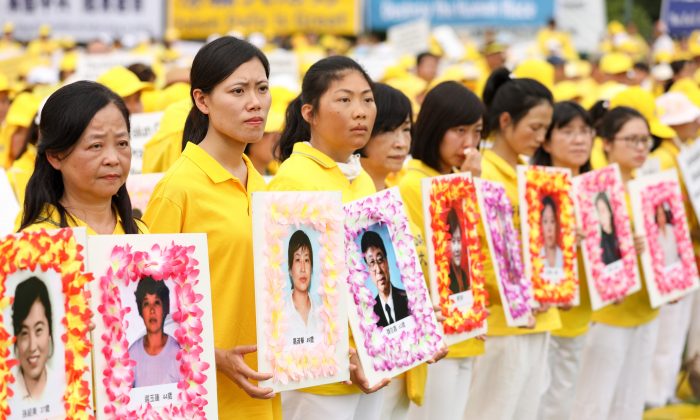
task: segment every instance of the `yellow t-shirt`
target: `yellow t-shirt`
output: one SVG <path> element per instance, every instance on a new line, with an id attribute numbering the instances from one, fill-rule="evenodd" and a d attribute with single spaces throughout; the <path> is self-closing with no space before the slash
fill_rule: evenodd
<path id="1" fill-rule="evenodd" d="M 603 144 L 603 140 L 599 137 L 595 137 L 591 153 L 590 164 L 591 162 L 591 168 L 594 170 L 600 169 L 606 167 L 608 164 L 607 156 L 605 154 Z"/>
<path id="2" fill-rule="evenodd" d="M 343 174 L 333 159 L 313 147 L 309 143 L 300 142 L 295 144 L 291 156 L 281 164 L 276 174 L 268 186 L 268 191 L 341 191 L 343 204 L 375 193 L 376 189 L 371 177 L 363 170 L 353 181 L 349 181 L 347 177 Z M 307 388 L 302 391 L 323 395 L 342 395 L 361 392 L 355 385 L 346 385 L 338 383 Z"/>
<path id="3" fill-rule="evenodd" d="M 533 329 L 508 327 L 501 301 L 496 277 L 492 260 L 487 258 L 484 264 L 484 273 L 486 281 L 486 287 L 491 305 L 489 309 L 490 313 L 488 319 L 488 335 L 496 336 L 519 335 L 530 334 L 556 330 L 562 328 L 558 308 L 552 307 L 547 311 L 536 316 L 536 325 Z M 482 179 L 498 182 L 504 186 L 506 193 L 513 207 L 513 221 L 516 232 L 520 232 L 519 201 L 516 169 L 491 150 L 484 150 L 482 160 Z M 489 255 L 488 246 L 486 238 L 482 236 L 481 241 L 484 254 Z"/>
<path id="4" fill-rule="evenodd" d="M 28 143 L 26 150 L 19 159 L 15 160 L 7 171 L 7 175 L 20 207 L 23 206 L 26 187 L 33 172 L 37 154 L 36 147 Z"/>
<path id="5" fill-rule="evenodd" d="M 38 219 L 32 224 L 23 229 L 23 231 L 37 231 L 41 229 L 51 230 L 60 229 L 60 215 L 53 205 L 47 205 Z M 87 235 L 98 235 L 86 222 L 71 214 L 67 214 L 66 221 L 68 227 L 82 227 L 86 228 Z M 117 219 L 112 235 L 116 235 L 125 234 L 120 215 L 115 212 Z M 140 234 L 148 234 L 149 230 L 143 221 L 135 219 Z M 20 214 L 19 220 L 22 219 Z"/>
<path id="6" fill-rule="evenodd" d="M 650 305 L 650 300 L 647 289 L 639 258 L 637 260 L 638 265 L 641 278 L 642 288 L 637 292 L 624 298 L 622 302 L 618 304 L 612 304 L 592 313 L 592 321 L 618 327 L 634 327 L 642 325 L 651 321 L 658 315 L 660 309 L 652 309 Z M 626 191 L 625 197 L 628 211 L 631 217 L 632 211 L 630 197 Z M 634 232 L 633 225 L 632 232 Z M 633 219 L 631 218 L 631 224 Z"/>
<path id="7" fill-rule="evenodd" d="M 154 135 L 144 146 L 142 173 L 157 173 L 167 171 L 182 153 L 182 141 L 185 122 L 192 106 L 191 99 L 185 99 L 177 102 L 167 107 L 162 117 L 158 130 Z"/>
<path id="8" fill-rule="evenodd" d="M 243 156 L 248 172 L 248 184 L 244 185 L 203 149 L 192 143 L 188 143 L 181 156 L 166 173 L 154 190 L 145 212 L 144 217 L 153 233 L 206 233 L 210 266 L 211 288 L 215 348 L 226 349 L 256 343 L 256 314 L 255 310 L 253 248 L 251 208 L 251 193 L 266 188 L 263 179 L 247 158 Z M 281 419 L 280 395 L 271 400 L 253 399 L 226 376 L 217 371 L 217 384 L 219 417 L 227 419 Z M 245 355 L 245 362 L 252 368 L 257 370 L 257 353 Z"/>
<path id="9" fill-rule="evenodd" d="M 440 173 L 417 159 L 413 159 L 408 162 L 407 169 L 399 184 L 399 188 L 406 208 L 408 211 L 411 223 L 419 229 L 423 238 L 425 238 L 425 230 L 423 210 L 422 183 L 423 179 L 440 175 Z M 470 339 L 450 346 L 447 358 L 460 358 L 477 356 L 484 353 L 484 342 L 476 339 Z M 426 273 L 426 279 L 429 277 Z"/>

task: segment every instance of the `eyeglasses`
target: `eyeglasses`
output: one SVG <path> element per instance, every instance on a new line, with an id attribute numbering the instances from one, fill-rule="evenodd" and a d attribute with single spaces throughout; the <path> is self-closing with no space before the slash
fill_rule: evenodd
<path id="1" fill-rule="evenodd" d="M 651 149 L 653 145 L 653 138 L 650 136 L 641 136 L 629 135 L 631 136 L 619 137 L 612 139 L 615 140 L 621 140 L 625 142 L 628 147 L 635 147 L 642 146 L 648 149 Z"/>

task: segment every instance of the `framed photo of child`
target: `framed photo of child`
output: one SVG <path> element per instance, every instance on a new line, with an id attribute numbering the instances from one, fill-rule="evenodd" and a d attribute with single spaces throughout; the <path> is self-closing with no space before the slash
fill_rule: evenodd
<path id="1" fill-rule="evenodd" d="M 89 267 L 96 279 L 91 284 L 91 306 L 95 314 L 94 347 L 95 381 L 100 384 L 95 394 L 98 415 L 121 417 L 144 417 L 157 416 L 178 418 L 197 417 L 215 417 L 217 413 L 213 329 L 206 234 L 156 234 L 150 235 L 98 235 L 88 237 Z"/>
<path id="2" fill-rule="evenodd" d="M 89 330 L 91 315 L 86 287 L 91 278 L 85 269 L 86 232 L 84 228 L 49 231 L 22 232 L 0 239 L 0 412 L 11 419 L 81 418 L 92 415 L 92 385 Z"/>
<path id="3" fill-rule="evenodd" d="M 626 201 L 623 182 L 617 165 L 614 164 L 601 169 L 585 173 L 574 178 L 574 192 L 577 211 L 577 221 L 583 232 L 584 237 L 582 247 L 584 262 L 589 289 L 592 309 L 597 310 L 641 289 L 641 282 L 637 265 L 637 259 Z"/>
<path id="4" fill-rule="evenodd" d="M 343 212 L 340 192 L 261 192 L 253 194 L 253 224 L 258 350 L 258 370 L 273 373 L 272 379 L 260 382 L 260 386 L 270 387 L 276 392 L 349 380 L 347 313 L 347 293 L 345 259 Z"/>
<path id="5" fill-rule="evenodd" d="M 360 360 L 369 384 L 373 386 L 385 378 L 391 378 L 431 358 L 445 345 L 424 280 L 406 213 L 398 189 L 395 187 L 345 205 L 346 264 L 348 268 L 349 304 L 349 319 Z"/>
<path id="6" fill-rule="evenodd" d="M 676 170 L 672 169 L 655 175 L 634 179 L 629 184 L 636 233 L 646 239 L 645 251 L 641 255 L 642 267 L 652 307 L 656 308 L 664 304 L 678 299 L 698 289 L 698 273 L 685 210 L 684 202 Z"/>
<path id="7" fill-rule="evenodd" d="M 442 323 L 446 344 L 451 345 L 479 335 L 486 334 L 487 327 L 486 320 L 488 314 L 486 310 L 487 294 L 484 283 L 482 248 L 478 233 L 480 216 L 474 183 L 469 173 L 464 173 L 428 178 L 424 179 L 422 185 L 424 218 L 430 273 L 431 296 L 434 304 L 439 305 L 446 319 Z"/>
<path id="8" fill-rule="evenodd" d="M 561 306 L 576 306 L 579 302 L 579 292 L 576 245 L 576 222 L 573 201 L 572 175 L 570 169 L 551 167 L 518 165 L 517 169 L 521 227 L 525 274 L 532 281 L 535 300 L 540 304 L 551 304 Z"/>

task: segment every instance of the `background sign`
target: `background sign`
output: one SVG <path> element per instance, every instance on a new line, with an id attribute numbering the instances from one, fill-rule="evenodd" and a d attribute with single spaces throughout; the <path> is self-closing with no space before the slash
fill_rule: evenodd
<path id="1" fill-rule="evenodd" d="M 695 29 L 700 29 L 700 0 L 663 0 L 661 10 L 661 19 L 666 23 L 670 35 L 674 37 L 687 35 Z"/>

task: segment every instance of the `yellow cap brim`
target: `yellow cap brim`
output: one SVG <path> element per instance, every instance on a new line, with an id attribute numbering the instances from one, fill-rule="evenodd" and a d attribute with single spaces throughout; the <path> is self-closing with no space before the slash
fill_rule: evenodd
<path id="1" fill-rule="evenodd" d="M 676 136 L 676 132 L 672 128 L 667 125 L 663 124 L 658 118 L 654 118 L 649 122 L 651 134 L 657 137 L 664 139 L 674 138 Z"/>

